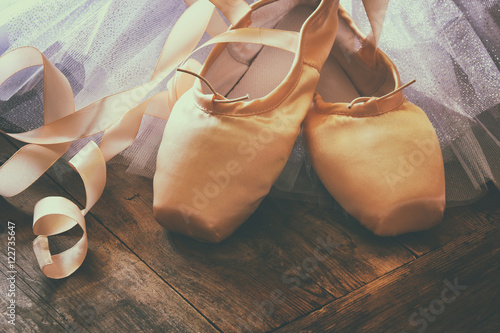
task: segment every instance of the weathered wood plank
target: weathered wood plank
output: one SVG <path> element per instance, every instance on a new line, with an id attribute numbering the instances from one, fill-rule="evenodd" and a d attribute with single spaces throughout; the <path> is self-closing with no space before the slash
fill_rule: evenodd
<path id="1" fill-rule="evenodd" d="M 500 193 L 496 188 L 492 186 L 487 196 L 476 203 L 469 206 L 461 207 L 454 207 L 446 210 L 444 221 L 437 226 L 427 231 L 408 234 L 397 237 L 400 242 L 419 256 L 438 248 L 460 237 L 481 229 L 484 227 L 500 221 Z"/>
<path id="2" fill-rule="evenodd" d="M 0 278 L 2 281 L 2 296 L 0 299 L 0 308 L 2 309 L 0 319 L 0 331 L 5 332 L 66 332 L 61 323 L 56 318 L 52 317 L 53 311 L 48 311 L 47 308 L 37 296 L 33 297 L 33 293 L 27 285 L 23 281 L 16 278 L 14 296 L 10 297 L 7 292 L 9 283 L 6 278 L 12 276 L 4 265 L 0 265 Z M 14 317 L 9 317 L 10 311 L 6 306 L 12 306 L 11 299 L 15 300 Z"/>
<path id="3" fill-rule="evenodd" d="M 411 253 L 402 247 L 392 238 L 384 238 L 376 236 L 362 226 L 356 221 L 345 217 L 343 213 L 333 207 L 326 209 L 315 206 L 311 206 L 309 210 L 301 217 L 296 219 L 296 223 L 291 223 L 290 226 L 294 231 L 303 235 L 304 239 L 316 239 L 322 235 L 331 235 L 335 242 L 341 244 L 331 256 L 324 262 L 324 266 L 317 277 L 321 286 L 330 292 L 336 297 L 341 297 L 365 284 L 414 259 Z M 288 205 L 295 205 L 291 201 Z M 287 210 L 286 205 L 282 211 Z M 283 242 L 288 241 L 284 238 Z"/>
<path id="4" fill-rule="evenodd" d="M 278 332 L 424 332 L 499 332 L 500 322 L 496 321 L 499 317 L 500 305 L 500 228 L 496 226 L 487 226 L 481 230 L 470 235 L 466 235 L 388 274 L 315 312 L 281 328 Z M 485 330 L 477 330 L 478 326 Z"/>
<path id="5" fill-rule="evenodd" d="M 40 199 L 48 195 L 68 195 L 45 175 L 24 193 L 12 198 L 0 198 L 0 222 L 3 231 L 0 235 L 0 244 L 6 244 L 6 225 L 8 220 L 16 222 L 16 258 L 19 268 L 18 279 L 28 285 L 54 312 L 53 316 L 57 318 L 66 331 L 89 330 L 93 332 L 158 331 L 181 332 L 218 332 L 212 325 L 110 232 L 89 215 L 86 219 L 89 239 L 89 252 L 83 266 L 69 278 L 58 280 L 47 279 L 40 271 L 33 252 L 31 243 L 34 238 L 31 228 L 33 205 Z M 12 151 L 4 139 L 0 138 L 1 155 L 0 159 L 5 160 Z M 3 246 L 0 250 L 0 262 L 7 262 L 6 250 Z M 36 308 L 42 305 L 38 301 L 29 306 Z M 33 315 L 32 320 L 36 324 L 40 319 Z M 62 241 L 59 246 L 67 245 L 67 241 Z M 67 240 L 75 239 L 72 235 Z"/>
<path id="6" fill-rule="evenodd" d="M 409 251 L 392 239 L 384 240 L 374 236 L 356 224 L 336 224 L 344 218 L 337 212 L 323 210 L 296 202 L 267 199 L 253 216 L 231 237 L 220 244 L 206 244 L 167 232 L 155 222 L 152 213 L 152 180 L 125 173 L 125 167 L 111 163 L 108 167 L 108 182 L 101 201 L 92 209 L 92 214 L 191 303 L 222 330 L 230 332 L 245 328 L 263 331 L 275 328 L 300 316 L 304 315 L 341 296 L 412 260 L 413 256 Z M 75 187 L 77 180 L 74 174 L 62 171 L 61 184 L 83 203 L 84 193 L 82 187 Z M 340 246 L 331 248 L 330 252 L 324 261 L 315 260 L 314 254 L 315 248 L 329 241 Z M 51 171 L 52 178 L 57 179 L 56 173 Z M 261 304 L 268 304 L 264 310 Z"/>
<path id="7" fill-rule="evenodd" d="M 73 329 L 71 325 L 93 331 L 140 328 L 146 331 L 162 329 L 185 331 L 187 325 L 170 319 L 163 321 L 163 311 L 158 310 L 158 290 L 171 286 L 220 329 L 228 332 L 249 330 L 266 331 L 283 326 L 301 316 L 310 317 L 340 301 L 347 301 L 369 286 L 394 273 L 388 273 L 405 264 L 403 268 L 415 265 L 412 254 L 392 238 L 383 238 L 374 236 L 354 221 L 345 218 L 337 211 L 289 201 L 266 199 L 260 208 L 231 238 L 220 244 L 205 244 L 164 231 L 152 218 L 152 185 L 149 179 L 126 174 L 123 166 L 112 164 L 108 167 L 108 184 L 102 199 L 91 212 L 107 227 L 88 217 L 90 244 L 101 251 L 97 257 L 93 257 L 93 249 L 80 271 L 65 281 L 79 280 L 72 290 L 59 291 L 59 283 L 47 288 L 41 276 L 31 251 L 31 224 L 22 222 L 30 239 L 24 241 L 27 251 L 19 254 L 24 262 L 26 282 L 49 307 L 48 314 L 66 324 L 66 329 Z M 396 238 L 415 253 L 422 256 L 419 261 L 435 253 L 424 254 L 472 233 L 486 230 L 498 216 L 495 199 L 474 206 L 449 210 L 442 228 Z M 0 207 L 10 208 L 8 215 L 19 221 L 30 221 L 33 202 L 48 194 L 61 194 L 61 190 L 45 179 L 41 181 L 43 190 L 29 191 L 18 197 L 0 203 Z M 58 164 L 48 172 L 54 180 L 59 183 L 83 204 L 84 200 L 83 186 L 71 169 L 63 164 Z M 486 312 L 469 321 L 463 321 L 459 329 L 479 324 L 486 332 L 497 324 L 498 313 Z M 88 310 L 97 308 L 105 314 L 100 321 L 87 324 Z M 66 248 L 74 236 L 62 237 L 55 248 Z M 364 308 L 364 298 L 357 304 L 366 312 L 377 306 L 370 304 Z M 313 255 L 317 246 L 326 257 L 322 261 Z M 405 288 L 409 281 L 401 278 L 399 288 Z M 203 318 L 194 312 L 195 322 Z M 62 310 L 70 304 L 74 310 Z M 190 329 L 201 330 L 195 323 Z M 168 298 L 168 293 L 161 291 L 163 298 Z M 80 302 L 72 303 L 70 298 L 77 298 Z M 183 299 L 173 292 L 174 298 Z M 414 289 L 417 296 L 421 289 Z"/>

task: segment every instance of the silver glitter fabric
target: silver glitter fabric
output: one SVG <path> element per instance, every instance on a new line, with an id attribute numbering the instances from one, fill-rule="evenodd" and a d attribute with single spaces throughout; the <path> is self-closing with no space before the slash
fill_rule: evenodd
<path id="1" fill-rule="evenodd" d="M 416 83 L 405 90 L 406 97 L 425 111 L 438 133 L 445 163 L 448 206 L 470 203 L 486 194 L 488 184 L 499 187 L 500 174 L 500 2 L 496 0 L 471 1 L 467 0 L 392 0 L 389 4 L 379 46 L 398 67 L 403 83 L 416 79 Z M 0 55 L 16 47 L 28 45 L 39 48 L 68 78 L 73 88 L 77 109 L 107 95 L 128 89 L 148 81 L 164 43 L 174 23 L 187 7 L 182 0 L 76 0 L 72 1 L 58 0 L 33 1 L 29 0 L 1 0 L 0 5 Z M 42 77 L 39 69 L 35 68 L 18 74 L 0 88 L 0 129 L 9 132 L 20 132 L 43 125 L 42 102 Z M 324 204 L 332 201 L 311 167 L 302 137 L 299 136 L 286 167 L 271 191 L 270 195 Z M 165 122 L 145 116 L 136 143 L 109 163 L 126 163 L 129 172 L 149 177 L 154 175 L 156 154 Z M 367 34 L 368 26 L 360 0 L 340 1 Z M 76 142 L 63 158 L 68 159 L 90 139 L 99 141 L 99 136 Z M 208 50 L 194 56 L 201 62 L 206 57 Z M 155 93 L 166 87 L 166 81 L 158 89 Z"/>

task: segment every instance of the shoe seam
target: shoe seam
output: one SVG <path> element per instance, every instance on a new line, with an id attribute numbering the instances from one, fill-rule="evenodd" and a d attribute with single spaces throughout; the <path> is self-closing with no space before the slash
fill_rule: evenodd
<path id="1" fill-rule="evenodd" d="M 240 64 L 244 65 L 248 67 L 250 67 L 250 65 L 251 61 L 244 61 L 236 58 L 234 54 L 233 56 L 234 51 L 233 49 L 229 47 L 229 44 L 226 48 L 230 57 L 235 61 Z M 262 45 L 261 49 L 258 51 L 254 58 L 262 51 L 263 45 Z"/>
<path id="2" fill-rule="evenodd" d="M 315 63 L 311 61 L 303 59 L 303 64 L 313 68 L 319 73 L 317 74 L 320 74 L 320 70 L 319 66 Z"/>

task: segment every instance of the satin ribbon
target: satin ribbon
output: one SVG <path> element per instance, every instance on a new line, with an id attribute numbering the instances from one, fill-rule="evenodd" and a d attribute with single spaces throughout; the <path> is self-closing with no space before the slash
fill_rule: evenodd
<path id="1" fill-rule="evenodd" d="M 375 67 L 377 62 L 376 57 L 377 46 L 379 41 L 389 1 L 390 0 L 363 0 L 363 4 L 372 30 L 366 38 L 359 52 L 360 57 L 370 66 Z"/>
<path id="2" fill-rule="evenodd" d="M 88 243 L 84 217 L 101 196 L 106 182 L 106 162 L 132 144 L 138 132 L 143 114 L 167 119 L 176 100 L 192 87 L 195 79 L 177 72 L 167 85 L 168 89 L 140 102 L 181 63 L 183 68 L 198 72 L 202 65 L 193 60 L 186 61 L 192 53 L 203 47 L 217 43 L 240 42 L 261 44 L 296 52 L 299 41 L 299 34 L 294 32 L 254 28 L 245 28 L 230 30 L 219 34 L 195 50 L 205 31 L 210 27 L 212 33 L 220 32 L 222 26 L 214 18 L 214 5 L 205 0 L 199 0 L 189 7 L 174 26 L 166 42 L 151 79 L 141 86 L 103 98 L 75 112 L 74 101 L 70 85 L 62 73 L 37 49 L 29 47 L 16 49 L 0 57 L 0 85 L 16 73 L 26 68 L 42 65 L 44 70 L 43 74 L 44 126 L 28 132 L 6 135 L 27 143 L 0 167 L 0 195 L 8 197 L 21 193 L 49 169 L 67 150 L 73 141 L 99 133 L 104 132 L 99 148 L 93 141 L 88 144 L 68 162 L 82 178 L 86 192 L 86 208 L 80 211 L 74 203 L 62 197 L 48 197 L 41 200 L 35 205 L 33 231 L 38 236 L 33 243 L 34 251 L 42 272 L 48 277 L 57 279 L 69 276 L 82 264 L 87 253 Z M 73 247 L 53 256 L 49 250 L 48 237 L 70 230 L 78 224 L 83 231 L 82 237 Z M 243 0 L 210 0 L 215 3 L 233 24 L 249 13 L 250 9 Z"/>
<path id="3" fill-rule="evenodd" d="M 362 0 L 365 11 L 370 24 L 371 30 L 367 37 L 363 32 L 359 29 L 357 25 L 352 25 L 348 23 L 351 29 L 360 37 L 362 44 L 358 52 L 358 54 L 363 61 L 371 67 L 375 69 L 377 62 L 377 47 L 380 37 L 388 6 L 389 0 Z M 338 12 L 340 16 L 349 15 L 344 10 Z M 347 18 L 346 22 L 350 22 L 350 18 Z"/>

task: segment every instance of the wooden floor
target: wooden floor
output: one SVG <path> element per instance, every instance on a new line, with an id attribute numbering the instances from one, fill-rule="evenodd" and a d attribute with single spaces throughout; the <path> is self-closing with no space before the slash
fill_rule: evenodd
<path id="1" fill-rule="evenodd" d="M 64 165 L 58 164 L 27 191 L 13 198 L 0 198 L 0 261 L 2 297 L 7 292 L 7 221 L 15 222 L 17 271 L 16 278 L 17 315 L 15 328 L 6 322 L 7 297 L 1 299 L 0 331 L 35 332 L 350 332 L 500 332 L 500 194 L 495 190 L 475 205 L 447 210 L 445 221 L 433 230 L 394 238 L 376 237 L 335 209 L 276 199 L 266 199 L 252 217 L 231 237 L 220 244 L 205 244 L 167 232 L 154 221 L 152 214 L 152 182 L 148 179 L 124 173 L 124 167 L 117 164 L 108 165 L 108 183 L 102 198 L 86 217 L 90 249 L 83 265 L 72 277 L 61 280 L 50 280 L 41 273 L 32 250 L 32 209 L 37 200 L 48 195 L 61 195 L 84 204 L 83 186 L 77 175 Z M 4 162 L 15 150 L 13 144 L 0 136 L 0 162 Z M 71 234 L 52 240 L 51 251 L 61 249 L 79 235 Z"/>

